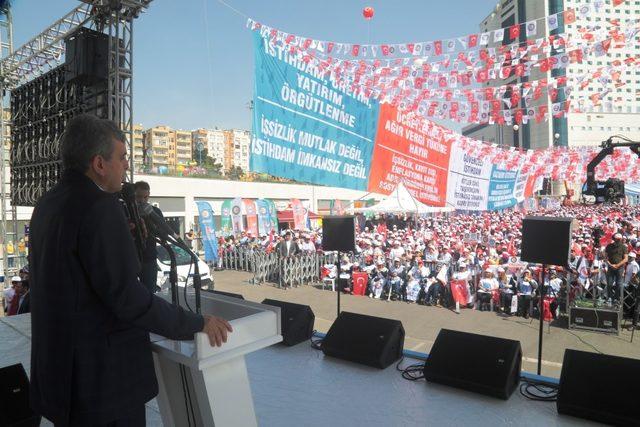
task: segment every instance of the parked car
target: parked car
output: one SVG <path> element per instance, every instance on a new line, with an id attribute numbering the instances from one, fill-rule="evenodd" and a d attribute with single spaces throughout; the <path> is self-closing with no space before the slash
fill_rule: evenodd
<path id="1" fill-rule="evenodd" d="M 183 249 L 174 245 L 170 245 L 175 254 L 177 263 L 178 286 L 184 287 L 186 283 L 190 288 L 193 284 L 193 277 L 195 273 L 195 268 L 192 262 L 191 256 Z M 170 265 L 170 257 L 166 250 L 163 246 L 157 245 L 157 257 L 158 273 L 157 284 L 163 291 L 170 287 L 169 279 Z M 213 288 L 213 282 L 209 266 L 202 259 L 198 258 L 198 263 L 201 280 L 201 284 L 203 288 Z"/>

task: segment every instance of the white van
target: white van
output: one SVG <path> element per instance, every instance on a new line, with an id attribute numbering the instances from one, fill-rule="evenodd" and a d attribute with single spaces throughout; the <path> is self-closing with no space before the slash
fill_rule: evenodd
<path id="1" fill-rule="evenodd" d="M 183 249 L 174 245 L 171 245 L 176 257 L 177 264 L 178 286 L 184 287 L 186 282 L 189 288 L 192 286 L 195 269 L 191 261 L 191 256 Z M 170 287 L 169 279 L 170 265 L 170 258 L 165 248 L 157 244 L 157 262 L 158 268 L 157 285 L 164 290 Z M 209 288 L 213 289 L 213 282 L 209 266 L 202 259 L 198 258 L 198 264 L 202 288 Z"/>

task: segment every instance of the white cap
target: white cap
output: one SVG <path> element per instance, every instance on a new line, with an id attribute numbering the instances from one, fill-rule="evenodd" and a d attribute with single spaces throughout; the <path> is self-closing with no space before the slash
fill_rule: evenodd
<path id="1" fill-rule="evenodd" d="M 636 253 L 635 252 L 631 252 L 627 255 L 630 257 L 636 258 L 634 257 L 636 257 Z"/>
<path id="2" fill-rule="evenodd" d="M 11 280 L 11 282 L 21 282 L 22 280 L 20 276 L 13 276 Z"/>

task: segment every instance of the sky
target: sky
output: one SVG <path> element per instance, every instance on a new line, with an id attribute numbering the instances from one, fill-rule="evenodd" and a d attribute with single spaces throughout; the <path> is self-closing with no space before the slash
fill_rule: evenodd
<path id="1" fill-rule="evenodd" d="M 134 43 L 133 118 L 146 128 L 163 124 L 178 129 L 192 130 L 198 128 L 251 129 L 251 111 L 247 108 L 253 92 L 253 51 L 250 32 L 246 27 L 247 17 L 287 32 L 316 39 L 358 44 L 416 42 L 460 36 L 478 31 L 479 23 L 492 12 L 497 0 L 454 0 L 446 2 L 427 0 L 380 0 L 374 1 L 336 0 L 313 1 L 301 0 L 224 0 L 225 4 L 218 0 L 155 0 L 134 23 Z M 79 4 L 78 0 L 13 0 L 14 47 L 20 46 L 41 32 Z M 363 18 L 362 11 L 365 6 L 372 6 L 376 13 L 370 22 Z"/>

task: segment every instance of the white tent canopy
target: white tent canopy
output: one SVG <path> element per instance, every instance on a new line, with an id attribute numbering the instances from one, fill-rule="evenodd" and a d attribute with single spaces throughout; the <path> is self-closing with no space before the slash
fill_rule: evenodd
<path id="1" fill-rule="evenodd" d="M 361 208 L 355 208 L 354 212 L 366 212 L 389 213 L 412 212 L 420 214 L 427 213 L 452 212 L 455 208 L 447 207 L 435 207 L 429 206 L 419 201 L 413 197 L 401 181 L 391 194 L 377 204 L 369 207 Z"/>

